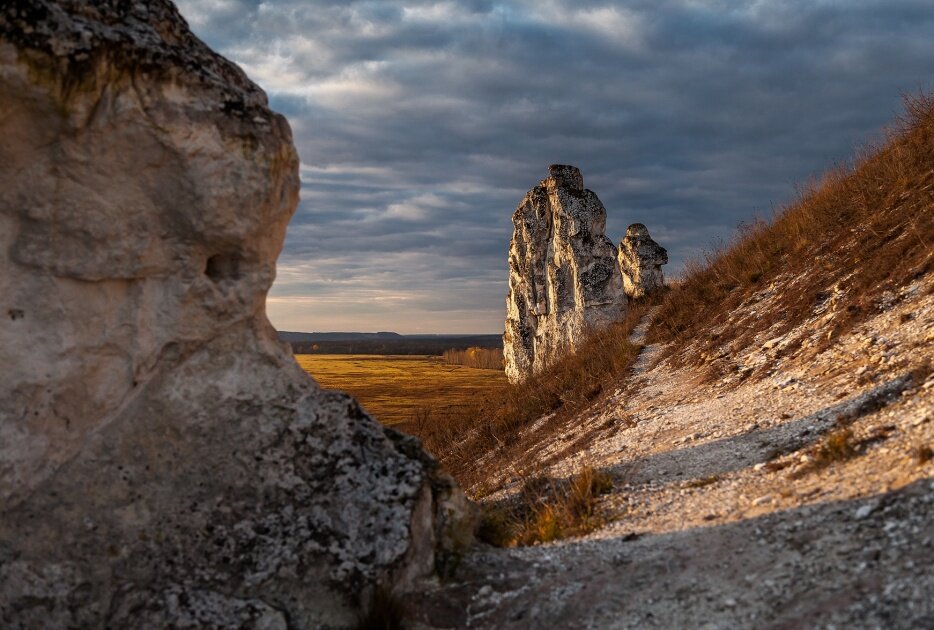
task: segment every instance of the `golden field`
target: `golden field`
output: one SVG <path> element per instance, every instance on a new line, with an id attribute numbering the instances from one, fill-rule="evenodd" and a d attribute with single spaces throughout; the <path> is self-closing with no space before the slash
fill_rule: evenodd
<path id="1" fill-rule="evenodd" d="M 501 389 L 507 384 L 502 370 L 480 369 L 448 364 L 439 356 L 403 355 L 343 355 L 299 354 L 294 357 L 301 367 L 315 378 L 323 388 L 345 391 L 358 399 L 366 410 L 384 424 L 390 425 L 413 420 L 418 410 L 431 409 L 433 415 L 442 414 L 449 410 L 465 407 L 479 397 Z"/>

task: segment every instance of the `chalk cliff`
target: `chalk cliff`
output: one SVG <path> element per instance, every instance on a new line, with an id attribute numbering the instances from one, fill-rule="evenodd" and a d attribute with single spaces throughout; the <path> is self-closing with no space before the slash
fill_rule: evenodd
<path id="1" fill-rule="evenodd" d="M 382 428 L 345 394 L 325 393 L 300 370 L 265 318 L 265 299 L 299 190 L 298 161 L 286 120 L 268 109 L 265 95 L 241 70 L 198 41 L 170 2 L 13 0 L 0 7 L 0 547 L 0 627 L 309 627 L 350 624 L 357 604 L 379 582 L 403 587 L 434 569 L 470 527 L 462 494 L 412 439 Z"/>
<path id="2" fill-rule="evenodd" d="M 506 373 L 510 381 L 519 382 L 540 371 L 556 358 L 579 347 L 589 331 L 622 318 L 627 311 L 627 301 L 616 259 L 618 250 L 605 235 L 606 210 L 595 193 L 583 187 L 583 179 L 577 167 L 553 164 L 549 169 L 549 176 L 528 192 L 513 214 L 514 229 L 509 252 L 509 287 L 504 344 Z"/>

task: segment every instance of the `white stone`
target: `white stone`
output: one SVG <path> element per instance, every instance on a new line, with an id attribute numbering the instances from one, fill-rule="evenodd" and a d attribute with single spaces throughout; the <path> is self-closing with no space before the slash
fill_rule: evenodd
<path id="1" fill-rule="evenodd" d="M 629 226 L 625 237 L 620 243 L 618 253 L 618 262 L 622 276 L 626 294 L 632 298 L 640 298 L 664 286 L 664 279 L 661 267 L 668 262 L 667 251 L 652 239 L 645 225 L 638 223 Z"/>
<path id="2" fill-rule="evenodd" d="M 286 120 L 268 109 L 265 95 L 239 68 L 213 52 L 191 33 L 171 2 L 130 3 L 35 0 L 28 12 L 16 1 L 0 8 L 0 372 L 0 617 L 7 627 L 284 627 L 344 626 L 352 623 L 359 597 L 378 580 L 402 587 L 432 570 L 448 518 L 466 514 L 460 493 L 413 440 L 378 425 L 346 394 L 325 393 L 299 368 L 265 317 L 265 299 L 299 190 L 298 159 Z"/>
<path id="3" fill-rule="evenodd" d="M 628 304 L 616 262 L 616 249 L 605 234 L 606 211 L 595 193 L 584 188 L 580 171 L 573 166 L 553 165 L 549 167 L 550 176 L 528 192 L 513 214 L 514 229 L 509 254 L 509 288 L 504 346 L 506 373 L 511 382 L 519 382 L 540 371 L 555 360 L 579 348 L 590 332 L 622 319 Z"/>

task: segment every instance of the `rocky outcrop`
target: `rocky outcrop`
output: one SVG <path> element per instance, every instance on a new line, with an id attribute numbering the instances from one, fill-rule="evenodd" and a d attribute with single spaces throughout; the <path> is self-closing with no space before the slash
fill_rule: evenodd
<path id="1" fill-rule="evenodd" d="M 557 358 L 579 347 L 590 330 L 621 319 L 628 306 L 616 260 L 616 249 L 605 235 L 606 210 L 595 193 L 584 188 L 580 171 L 573 166 L 553 165 L 549 167 L 549 176 L 528 192 L 513 214 L 514 229 L 509 254 L 509 287 L 504 345 L 506 372 L 510 381 L 518 382 L 541 370 Z"/>
<path id="2" fill-rule="evenodd" d="M 324 392 L 300 370 L 265 318 L 265 298 L 299 190 L 298 162 L 287 121 L 267 108 L 265 95 L 238 69 L 195 38 L 170 2 L 11 0 L 0 11 L 0 482 L 0 627 L 312 627 L 348 624 L 359 601 L 379 583 L 403 588 L 442 563 L 471 530 L 463 497 L 413 439 L 382 428 L 345 395 Z"/>
<path id="3" fill-rule="evenodd" d="M 650 236 L 646 226 L 640 223 L 629 225 L 625 238 L 620 242 L 618 260 L 626 294 L 632 298 L 642 297 L 664 286 L 664 279 L 661 266 L 668 263 L 667 251 L 655 242 Z"/>

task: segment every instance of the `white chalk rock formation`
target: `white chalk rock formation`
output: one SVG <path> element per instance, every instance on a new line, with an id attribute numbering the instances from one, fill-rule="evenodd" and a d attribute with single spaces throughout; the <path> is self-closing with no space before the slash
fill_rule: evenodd
<path id="1" fill-rule="evenodd" d="M 264 304 L 299 188 L 298 161 L 286 120 L 268 109 L 265 95 L 241 71 L 195 38 L 170 1 L 9 0 L 0 11 L 0 628 L 315 627 L 351 624 L 358 601 L 380 581 L 404 587 L 442 562 L 466 513 L 462 494 L 413 440 L 376 424 L 349 396 L 323 392 L 296 364 L 266 319 Z"/>
<path id="2" fill-rule="evenodd" d="M 664 278 L 661 266 L 668 263 L 667 251 L 655 242 L 650 236 L 646 226 L 640 223 L 629 225 L 626 235 L 619 245 L 618 263 L 622 276 L 626 294 L 632 298 L 642 297 L 664 286 Z"/>
<path id="3" fill-rule="evenodd" d="M 519 382 L 540 371 L 557 358 L 578 348 L 590 331 L 619 320 L 626 314 L 627 302 L 616 260 L 616 248 L 605 235 L 606 211 L 595 193 L 584 188 L 580 171 L 574 166 L 554 165 L 549 167 L 549 176 L 528 192 L 513 214 L 514 229 L 509 252 L 509 287 L 504 345 L 506 373 L 511 382 Z"/>

